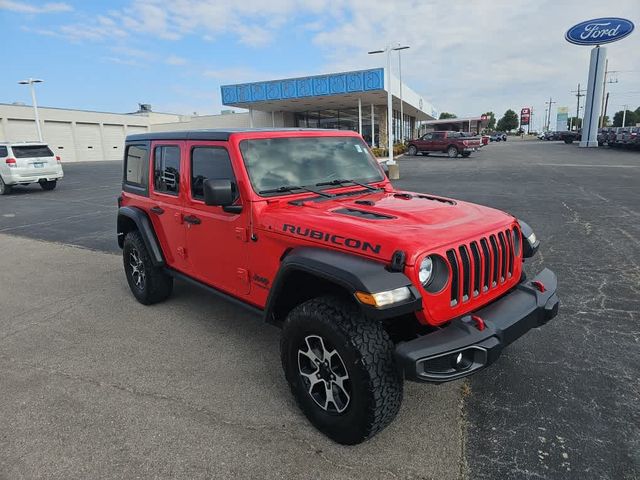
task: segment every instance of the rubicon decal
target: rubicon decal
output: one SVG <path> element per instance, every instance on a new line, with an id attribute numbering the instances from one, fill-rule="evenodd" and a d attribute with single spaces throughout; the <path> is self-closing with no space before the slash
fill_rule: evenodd
<path id="1" fill-rule="evenodd" d="M 373 244 L 369 242 L 361 240 L 330 233 L 304 227 L 297 226 L 289 224 L 283 224 L 283 231 L 303 237 L 307 237 L 315 240 L 319 240 L 341 246 L 344 246 L 352 249 L 379 254 L 382 246 L 378 244 Z"/>

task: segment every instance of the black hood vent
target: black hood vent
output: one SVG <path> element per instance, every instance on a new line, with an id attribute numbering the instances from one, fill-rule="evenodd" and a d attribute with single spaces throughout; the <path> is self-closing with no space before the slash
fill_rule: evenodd
<path id="1" fill-rule="evenodd" d="M 408 200 L 416 198 L 424 199 L 434 201 L 451 205 L 455 205 L 454 201 L 442 198 L 421 194 L 414 195 L 407 193 L 395 193 L 394 197 Z"/>
<path id="2" fill-rule="evenodd" d="M 333 212 L 358 218 L 372 220 L 385 220 L 397 218 L 392 216 L 351 208 L 342 208 L 333 211 Z"/>

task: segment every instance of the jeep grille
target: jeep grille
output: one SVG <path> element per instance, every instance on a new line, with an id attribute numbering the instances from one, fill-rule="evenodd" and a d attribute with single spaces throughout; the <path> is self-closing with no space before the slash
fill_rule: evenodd
<path id="1" fill-rule="evenodd" d="M 518 238 L 520 234 L 517 228 L 502 230 L 481 238 L 448 250 L 446 255 L 451 267 L 451 275 L 450 298 L 452 307 L 483 294 L 511 279 L 513 275 L 516 258 L 520 256 Z"/>

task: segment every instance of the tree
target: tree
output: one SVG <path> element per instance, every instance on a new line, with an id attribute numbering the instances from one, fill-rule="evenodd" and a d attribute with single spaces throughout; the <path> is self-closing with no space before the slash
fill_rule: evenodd
<path id="1" fill-rule="evenodd" d="M 488 130 L 492 130 L 495 129 L 496 124 L 496 120 L 494 112 L 490 111 L 483 113 L 489 118 L 489 121 L 487 127 Z"/>
<path id="2" fill-rule="evenodd" d="M 567 128 L 568 130 L 571 125 L 573 129 L 578 129 L 582 128 L 582 119 L 578 117 L 570 117 L 567 121 Z"/>
<path id="3" fill-rule="evenodd" d="M 630 110 L 626 110 L 625 125 L 622 125 L 622 120 L 625 113 L 621 110 L 616 112 L 613 118 L 613 127 L 630 126 L 634 126 L 640 119 L 640 118 L 637 118 L 636 112 Z"/>
<path id="4" fill-rule="evenodd" d="M 508 109 L 503 116 L 497 123 L 497 131 L 510 131 L 515 129 L 518 127 L 519 123 L 518 115 L 512 109 Z"/>
<path id="5" fill-rule="evenodd" d="M 441 112 L 440 116 L 439 117 L 440 120 L 445 119 L 454 119 L 458 117 L 455 114 L 447 112 Z"/>

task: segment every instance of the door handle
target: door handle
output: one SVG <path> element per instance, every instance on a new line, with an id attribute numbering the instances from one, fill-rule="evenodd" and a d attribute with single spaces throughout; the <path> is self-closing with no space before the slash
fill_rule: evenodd
<path id="1" fill-rule="evenodd" d="M 150 208 L 150 211 L 155 214 L 160 215 L 161 215 L 164 213 L 164 209 L 158 206 L 153 206 L 155 207 Z"/>
<path id="2" fill-rule="evenodd" d="M 201 223 L 201 220 L 197 217 L 190 215 L 183 217 L 183 221 L 189 224 L 196 225 Z"/>

